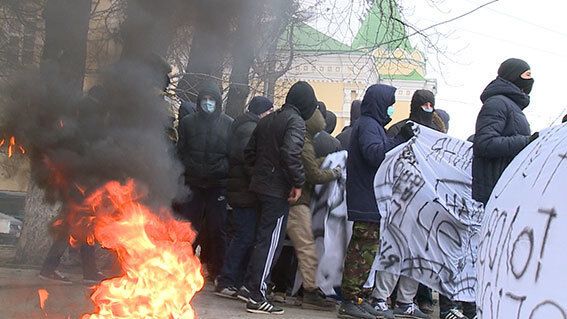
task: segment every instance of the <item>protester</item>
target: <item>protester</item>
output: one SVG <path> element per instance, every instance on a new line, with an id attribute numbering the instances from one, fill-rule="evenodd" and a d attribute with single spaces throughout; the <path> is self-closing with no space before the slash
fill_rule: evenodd
<path id="1" fill-rule="evenodd" d="M 311 118 L 317 107 L 317 101 L 313 89 L 307 82 L 299 81 L 291 87 L 286 97 L 285 103 L 282 108 L 260 120 L 251 137 L 245 152 L 245 161 L 252 171 L 250 190 L 256 193 L 260 204 L 260 214 L 257 230 L 255 245 L 246 276 L 247 280 L 246 287 L 249 291 L 249 300 L 246 308 L 249 313 L 282 314 L 285 310 L 272 304 L 266 299 L 267 287 L 267 281 L 270 276 L 274 261 L 278 259 L 281 250 L 289 209 L 289 203 L 293 204 L 300 198 L 305 180 L 305 175 L 301 157 L 305 135 L 305 120 Z"/>
<path id="2" fill-rule="evenodd" d="M 186 182 L 191 189 L 192 195 L 189 201 L 183 205 L 182 213 L 192 224 L 198 234 L 196 244 L 201 244 L 202 252 L 206 257 L 209 278 L 215 279 L 220 273 L 224 256 L 226 241 L 227 200 L 226 193 L 229 165 L 229 133 L 233 120 L 222 112 L 222 99 L 219 87 L 214 82 L 206 82 L 201 86 L 197 99 L 197 112 L 184 117 L 179 124 L 178 152 L 185 167 Z"/>
<path id="3" fill-rule="evenodd" d="M 483 105 L 477 117 L 475 134 L 474 138 L 472 172 L 473 177 L 472 190 L 472 198 L 486 205 L 494 187 L 505 169 L 518 153 L 539 136 L 538 132 L 531 135 L 529 124 L 523 112 L 530 102 L 530 93 L 534 83 L 530 66 L 523 60 L 512 58 L 503 62 L 498 70 L 498 76 L 485 89 L 481 96 Z"/>
<path id="4" fill-rule="evenodd" d="M 434 119 L 433 117 L 434 124 L 434 126 L 437 121 L 436 120 L 437 118 L 441 120 L 443 125 L 444 125 L 445 130 L 437 129 L 437 130 L 448 134 L 449 128 L 450 115 L 444 110 L 436 108 L 434 114 Z"/>
<path id="5" fill-rule="evenodd" d="M 377 251 L 379 242 L 380 217 L 374 193 L 373 181 L 375 175 L 387 152 L 402 143 L 411 139 L 414 135 L 411 125 L 405 125 L 396 137 L 388 137 L 384 128 L 391 120 L 392 109 L 395 102 L 395 94 L 396 88 L 376 83 L 368 88 L 361 104 L 361 115 L 352 127 L 347 164 L 347 203 L 349 220 L 354 221 L 352 238 L 348 247 L 343 276 L 342 289 L 344 300 L 341 304 L 338 313 L 338 318 L 364 318 L 373 319 L 378 317 L 393 318 L 393 314 L 383 301 L 379 304 L 377 300 L 369 299 L 368 291 L 363 290 L 362 286 L 367 279 Z M 405 306 L 395 311 L 405 310 L 409 307 Z"/>
<path id="6" fill-rule="evenodd" d="M 302 306 L 306 308 L 312 308 L 322 310 L 327 310 L 334 305 L 334 303 L 326 301 L 325 297 L 319 290 L 316 283 L 316 276 L 318 261 L 312 226 L 312 212 L 310 208 L 312 194 L 314 189 L 314 185 L 327 183 L 342 177 L 342 171 L 340 168 L 325 170 L 320 168 L 322 159 L 317 159 L 315 153 L 313 140 L 315 135 L 320 132 L 325 128 L 325 121 L 321 112 L 317 109 L 313 114 L 310 119 L 306 121 L 306 132 L 305 141 L 301 157 L 305 172 L 306 181 L 302 189 L 302 195 L 297 203 L 293 204 L 290 209 L 287 227 L 287 232 L 294 246 L 298 260 L 298 267 L 303 279 L 303 297 Z"/>
<path id="7" fill-rule="evenodd" d="M 408 120 L 427 127 L 434 128 L 433 119 L 434 114 L 435 98 L 433 92 L 426 90 L 418 90 L 413 94 L 410 106 L 410 113 L 409 118 L 400 121 L 390 127 L 387 131 L 389 136 L 396 136 L 400 132 L 401 128 L 405 126 Z"/>
<path id="8" fill-rule="evenodd" d="M 230 136 L 230 145 L 228 191 L 228 202 L 232 209 L 232 222 L 234 235 L 228 247 L 223 266 L 216 288 L 216 294 L 225 297 L 236 298 L 239 291 L 237 287 L 243 287 L 244 276 L 255 238 L 257 215 L 257 202 L 256 195 L 249 190 L 250 178 L 244 160 L 244 150 L 259 120 L 273 111 L 273 104 L 268 98 L 261 96 L 255 96 L 248 105 L 248 111 L 236 118 L 232 126 Z"/>
<path id="9" fill-rule="evenodd" d="M 343 150 L 348 150 L 350 142 L 350 138 L 352 133 L 352 129 L 358 119 L 359 119 L 361 111 L 360 109 L 361 105 L 361 100 L 355 100 L 351 102 L 350 117 L 350 125 L 345 127 L 341 133 L 337 137 L 341 144 Z"/>
<path id="10" fill-rule="evenodd" d="M 323 158 L 330 154 L 341 150 L 341 144 L 339 140 L 330 134 L 335 130 L 336 126 L 336 115 L 331 111 L 327 110 L 325 114 L 322 115 L 325 117 L 325 126 L 324 130 L 317 132 L 314 137 L 313 141 L 316 157 Z"/>
<path id="11" fill-rule="evenodd" d="M 189 101 L 182 101 L 179 107 L 178 116 L 179 123 L 186 116 L 192 114 L 196 112 L 196 106 L 193 102 Z"/>

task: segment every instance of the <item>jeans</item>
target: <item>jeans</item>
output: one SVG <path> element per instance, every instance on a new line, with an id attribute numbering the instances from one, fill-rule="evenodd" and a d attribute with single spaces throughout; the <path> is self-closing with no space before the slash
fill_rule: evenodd
<path id="1" fill-rule="evenodd" d="M 42 274 L 48 275 L 54 272 L 60 264 L 63 255 L 69 246 L 68 237 L 65 233 L 57 236 L 50 248 L 41 270 Z M 87 279 L 96 278 L 97 270 L 95 259 L 95 248 L 85 243 L 80 246 L 80 250 L 81 262 L 83 270 L 83 277 Z"/>
<path id="2" fill-rule="evenodd" d="M 266 296 L 268 285 L 268 281 L 275 263 L 278 259 L 282 249 L 289 210 L 289 205 L 286 199 L 263 195 L 258 195 L 261 206 L 261 211 L 257 229 L 255 245 L 246 276 L 247 280 L 246 287 L 251 291 L 251 298 L 255 301 L 259 301 L 266 300 Z"/>
<path id="3" fill-rule="evenodd" d="M 221 272 L 226 246 L 227 203 L 226 193 L 226 189 L 217 187 L 211 188 L 191 187 L 192 195 L 191 200 L 183 204 L 182 213 L 192 224 L 193 227 L 198 234 L 195 245 L 201 245 L 202 251 L 201 259 L 203 263 L 206 263 L 210 278 L 216 278 Z"/>
<path id="4" fill-rule="evenodd" d="M 232 215 L 233 237 L 229 245 L 225 256 L 224 263 L 218 283 L 219 287 L 235 287 L 239 288 L 243 283 L 244 279 L 244 273 L 248 264 L 254 243 L 256 231 L 257 216 L 257 212 L 255 208 L 240 208 L 234 207 Z"/>

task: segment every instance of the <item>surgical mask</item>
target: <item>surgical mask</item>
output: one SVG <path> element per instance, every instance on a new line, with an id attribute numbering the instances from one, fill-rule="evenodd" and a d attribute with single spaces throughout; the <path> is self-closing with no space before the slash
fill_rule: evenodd
<path id="1" fill-rule="evenodd" d="M 432 106 L 427 106 L 427 104 L 421 106 L 422 110 L 427 113 L 433 113 L 434 109 Z"/>
<path id="2" fill-rule="evenodd" d="M 201 99 L 200 105 L 203 111 L 207 112 L 208 113 L 213 113 L 215 110 L 216 105 L 216 101 L 213 99 L 203 99 L 202 101 Z"/>
<path id="3" fill-rule="evenodd" d="M 387 115 L 390 117 L 392 117 L 395 111 L 395 107 L 392 105 L 393 106 L 389 106 L 387 109 Z"/>

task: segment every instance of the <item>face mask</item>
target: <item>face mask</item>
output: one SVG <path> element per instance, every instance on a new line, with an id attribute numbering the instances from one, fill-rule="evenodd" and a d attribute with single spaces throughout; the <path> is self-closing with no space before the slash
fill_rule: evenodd
<path id="1" fill-rule="evenodd" d="M 513 83 L 520 88 L 523 92 L 529 95 L 531 93 L 534 83 L 534 79 L 526 79 L 520 78 Z"/>
<path id="2" fill-rule="evenodd" d="M 433 113 L 434 109 L 432 106 L 428 106 L 427 104 L 421 106 L 422 110 L 427 113 Z"/>
<path id="3" fill-rule="evenodd" d="M 216 105 L 216 101 L 212 99 L 203 99 L 200 104 L 202 110 L 208 113 L 213 113 L 215 110 Z"/>
<path id="4" fill-rule="evenodd" d="M 392 105 L 393 106 L 389 106 L 387 109 L 387 115 L 390 117 L 392 117 L 395 111 L 395 107 Z"/>

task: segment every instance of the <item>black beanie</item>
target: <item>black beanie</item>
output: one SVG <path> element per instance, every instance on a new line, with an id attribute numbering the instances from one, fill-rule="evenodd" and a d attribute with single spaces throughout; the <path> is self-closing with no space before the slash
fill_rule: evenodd
<path id="1" fill-rule="evenodd" d="M 308 120 L 312 116 L 315 111 L 317 107 L 317 100 L 313 88 L 307 82 L 303 81 L 298 81 L 291 87 L 286 97 L 285 103 L 290 104 L 296 107 L 300 111 L 301 116 L 304 120 Z"/>
<path id="2" fill-rule="evenodd" d="M 320 101 L 317 102 L 317 107 L 321 112 L 322 113 L 324 118 L 326 118 L 327 114 L 327 108 L 324 102 Z"/>
<path id="3" fill-rule="evenodd" d="M 350 121 L 351 125 L 360 117 L 361 113 L 361 100 L 355 100 L 351 102 L 350 117 Z"/>
<path id="4" fill-rule="evenodd" d="M 255 96 L 249 103 L 248 107 L 248 111 L 257 115 L 259 115 L 273 108 L 273 103 L 267 97 L 261 96 Z"/>
<path id="5" fill-rule="evenodd" d="M 498 70 L 498 76 L 511 82 L 514 83 L 519 79 L 522 74 L 531 68 L 529 64 L 523 60 L 515 58 L 510 58 L 503 62 L 500 66 Z"/>
<path id="6" fill-rule="evenodd" d="M 428 90 L 416 90 L 412 97 L 411 104 L 410 103 L 412 112 L 413 111 L 417 110 L 423 105 L 428 102 L 434 107 L 435 103 L 435 98 L 434 93 Z"/>

